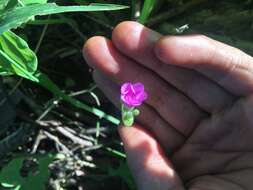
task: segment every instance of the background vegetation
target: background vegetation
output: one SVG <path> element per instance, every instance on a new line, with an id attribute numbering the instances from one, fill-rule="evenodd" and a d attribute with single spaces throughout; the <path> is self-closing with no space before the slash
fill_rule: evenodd
<path id="1" fill-rule="evenodd" d="M 0 0 L 0 76 L 0 139 L 0 189 L 20 189 L 24 190 L 33 189 L 51 189 L 55 190 L 74 189 L 82 190 L 109 189 L 136 189 L 126 163 L 122 145 L 116 131 L 116 127 L 119 122 L 120 113 L 103 95 L 92 81 L 90 68 L 86 65 L 81 52 L 83 43 L 90 37 L 96 35 L 103 35 L 109 37 L 114 26 L 118 23 L 125 20 L 136 20 L 163 34 L 175 35 L 201 33 L 237 47 L 253 55 L 252 33 L 253 29 L 253 2 L 249 0 L 224 0 L 220 1 L 194 0 L 68 0 Z M 100 3 L 111 3 L 106 5 Z"/>

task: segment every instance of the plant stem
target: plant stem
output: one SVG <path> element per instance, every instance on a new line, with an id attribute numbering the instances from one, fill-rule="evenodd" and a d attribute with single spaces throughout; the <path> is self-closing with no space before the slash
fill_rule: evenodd
<path id="1" fill-rule="evenodd" d="M 37 54 L 41 44 L 44 38 L 46 31 L 48 27 L 48 24 L 46 24 L 43 28 L 43 30 L 38 41 L 34 52 L 36 53 L 34 54 Z M 50 15 L 49 15 L 47 19 L 50 19 Z"/>

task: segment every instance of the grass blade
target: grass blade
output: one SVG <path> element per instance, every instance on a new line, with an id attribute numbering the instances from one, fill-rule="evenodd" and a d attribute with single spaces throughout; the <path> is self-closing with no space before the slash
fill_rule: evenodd
<path id="1" fill-rule="evenodd" d="M 113 155 L 121 158 L 126 158 L 126 154 L 116 150 L 109 147 L 104 148 Z"/>
<path id="2" fill-rule="evenodd" d="M 9 30 L 13 28 L 16 28 L 22 24 L 27 22 L 28 21 L 34 16 L 41 15 L 39 16 L 45 15 L 61 13 L 69 12 L 96 11 L 101 11 L 118 10 L 128 8 L 127 6 L 116 5 L 112 4 L 93 4 L 86 6 L 59 6 L 54 3 L 49 3 L 45 4 L 37 4 L 20 7 L 15 8 L 14 10 L 8 11 L 1 16 L 0 23 L 0 34 L 1 34 L 5 31 Z"/>
<path id="3" fill-rule="evenodd" d="M 144 5 L 143 3 L 143 8 L 142 8 L 140 16 L 138 20 L 140 23 L 144 24 L 148 21 L 147 20 L 151 13 L 155 5 L 156 1 L 154 0 L 145 0 Z"/>

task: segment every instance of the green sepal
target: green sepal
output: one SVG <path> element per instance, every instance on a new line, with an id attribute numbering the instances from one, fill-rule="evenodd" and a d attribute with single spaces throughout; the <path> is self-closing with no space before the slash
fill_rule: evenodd
<path id="1" fill-rule="evenodd" d="M 122 119 L 123 125 L 127 127 L 131 127 L 133 125 L 134 121 L 135 114 L 136 114 L 138 113 L 134 110 L 137 110 L 133 108 L 135 107 L 131 107 L 131 108 L 126 106 L 124 103 L 122 103 L 121 108 L 122 115 Z"/>
<path id="2" fill-rule="evenodd" d="M 134 116 L 132 111 L 128 112 L 123 113 L 122 119 L 124 126 L 129 127 L 131 127 L 133 125 L 134 121 Z"/>

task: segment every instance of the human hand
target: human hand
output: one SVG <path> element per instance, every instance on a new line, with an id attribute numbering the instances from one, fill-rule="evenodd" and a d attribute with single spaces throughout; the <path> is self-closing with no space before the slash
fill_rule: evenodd
<path id="1" fill-rule="evenodd" d="M 94 37 L 88 40 L 84 47 L 84 56 L 89 65 L 95 69 L 94 78 L 99 86 L 115 105 L 119 105 L 119 89 L 121 84 L 126 81 L 143 83 L 149 96 L 145 104 L 140 107 L 141 114 L 137 117 L 138 123 L 132 127 L 119 127 L 119 131 L 122 138 L 127 155 L 129 164 L 140 190 L 179 190 L 183 189 L 198 190 L 228 190 L 253 189 L 253 96 L 253 58 L 237 49 L 200 35 L 179 37 L 173 36 L 164 37 L 157 33 L 135 22 L 123 22 L 114 29 L 112 36 L 112 41 L 101 37 Z"/>

